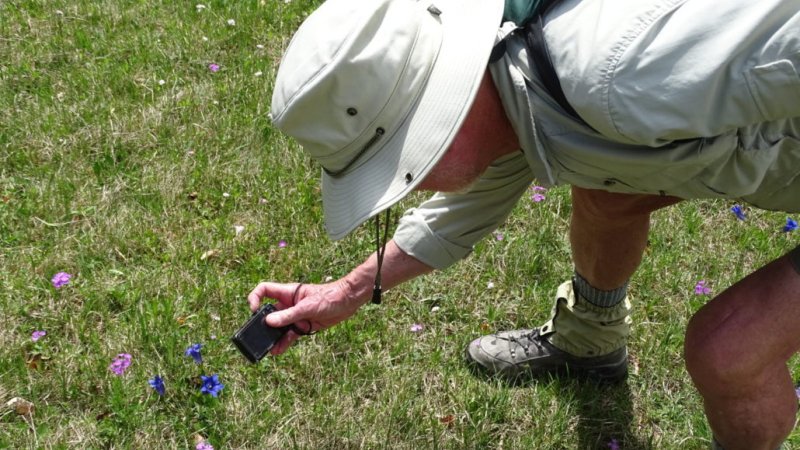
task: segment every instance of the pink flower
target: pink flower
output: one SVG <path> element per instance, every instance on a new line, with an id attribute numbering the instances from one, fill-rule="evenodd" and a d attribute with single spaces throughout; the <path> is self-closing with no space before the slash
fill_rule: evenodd
<path id="1" fill-rule="evenodd" d="M 697 283 L 694 290 L 695 295 L 707 295 L 711 293 L 711 289 L 710 288 L 706 286 L 706 282 L 705 280 L 701 280 L 697 282 Z"/>
<path id="2" fill-rule="evenodd" d="M 214 72 L 214 73 L 219 71 L 220 67 L 218 64 L 212 63 L 208 65 L 208 69 L 212 72 Z"/>
<path id="3" fill-rule="evenodd" d="M 285 240 L 280 240 L 278 244 L 278 247 L 281 248 L 285 248 L 288 244 Z"/>
<path id="4" fill-rule="evenodd" d="M 410 327 L 410 331 L 416 333 L 421 332 L 423 329 L 423 325 L 421 324 L 415 323 Z"/>
<path id="5" fill-rule="evenodd" d="M 35 342 L 46 335 L 46 331 L 42 331 L 39 330 L 35 331 L 34 331 L 31 336 L 31 340 Z"/>
<path id="6" fill-rule="evenodd" d="M 504 238 L 504 234 L 500 232 L 496 232 L 495 231 L 494 236 L 497 241 L 502 241 Z"/>
<path id="7" fill-rule="evenodd" d="M 214 447 L 209 443 L 205 441 L 201 442 L 196 445 L 196 450 L 214 450 Z"/>
<path id="8" fill-rule="evenodd" d="M 131 364 L 132 356 L 126 353 L 122 353 L 117 355 L 113 362 L 110 364 L 109 369 L 114 373 L 119 376 L 124 374 Z"/>
<path id="9" fill-rule="evenodd" d="M 58 272 L 52 277 L 51 281 L 54 287 L 54 288 L 58 289 L 68 284 L 72 275 L 68 273 L 64 272 Z"/>

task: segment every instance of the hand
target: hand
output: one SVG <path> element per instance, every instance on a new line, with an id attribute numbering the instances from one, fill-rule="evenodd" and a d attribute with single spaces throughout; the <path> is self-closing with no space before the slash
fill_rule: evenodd
<path id="1" fill-rule="evenodd" d="M 259 283 L 248 296 L 249 307 L 254 312 L 258 309 L 263 299 L 268 298 L 277 300 L 276 307 L 279 311 L 273 312 L 266 317 L 267 324 L 273 327 L 282 327 L 287 325 L 294 324 L 300 329 L 307 332 L 315 332 L 330 327 L 351 317 L 363 303 L 352 297 L 348 285 L 340 280 L 334 282 L 320 285 L 310 284 L 286 284 L 270 282 Z M 300 335 L 291 329 L 284 336 L 271 350 L 270 354 L 277 355 L 283 353 Z"/>

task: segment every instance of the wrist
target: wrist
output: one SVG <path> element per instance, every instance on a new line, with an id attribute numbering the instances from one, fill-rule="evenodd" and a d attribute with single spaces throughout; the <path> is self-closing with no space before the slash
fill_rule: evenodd
<path id="1" fill-rule="evenodd" d="M 352 272 L 341 279 L 342 288 L 349 303 L 354 304 L 358 308 L 369 302 L 372 296 L 373 286 L 374 279 L 367 276 L 360 276 L 357 272 Z"/>

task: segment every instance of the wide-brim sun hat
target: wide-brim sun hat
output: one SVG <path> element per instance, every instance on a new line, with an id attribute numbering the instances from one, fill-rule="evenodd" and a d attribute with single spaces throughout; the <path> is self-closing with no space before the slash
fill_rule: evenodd
<path id="1" fill-rule="evenodd" d="M 306 19 L 293 37 L 282 59 L 275 82 L 270 115 L 274 126 L 295 139 L 311 157 L 322 165 L 322 196 L 326 230 L 333 240 L 342 238 L 366 220 L 398 202 L 420 183 L 448 149 L 470 109 L 484 74 L 503 12 L 504 0 L 327 0 Z"/>

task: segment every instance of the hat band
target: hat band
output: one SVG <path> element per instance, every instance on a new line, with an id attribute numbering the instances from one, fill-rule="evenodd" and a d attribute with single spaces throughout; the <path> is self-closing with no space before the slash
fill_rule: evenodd
<path id="1" fill-rule="evenodd" d="M 341 175 L 349 169 L 361 156 L 365 154 L 367 150 L 371 147 L 385 134 L 385 130 L 381 127 L 378 127 L 375 132 L 373 136 L 362 148 L 350 162 L 346 166 L 339 170 L 335 171 L 331 171 L 323 167 L 323 169 L 328 175 L 333 177 L 337 177 Z"/>

